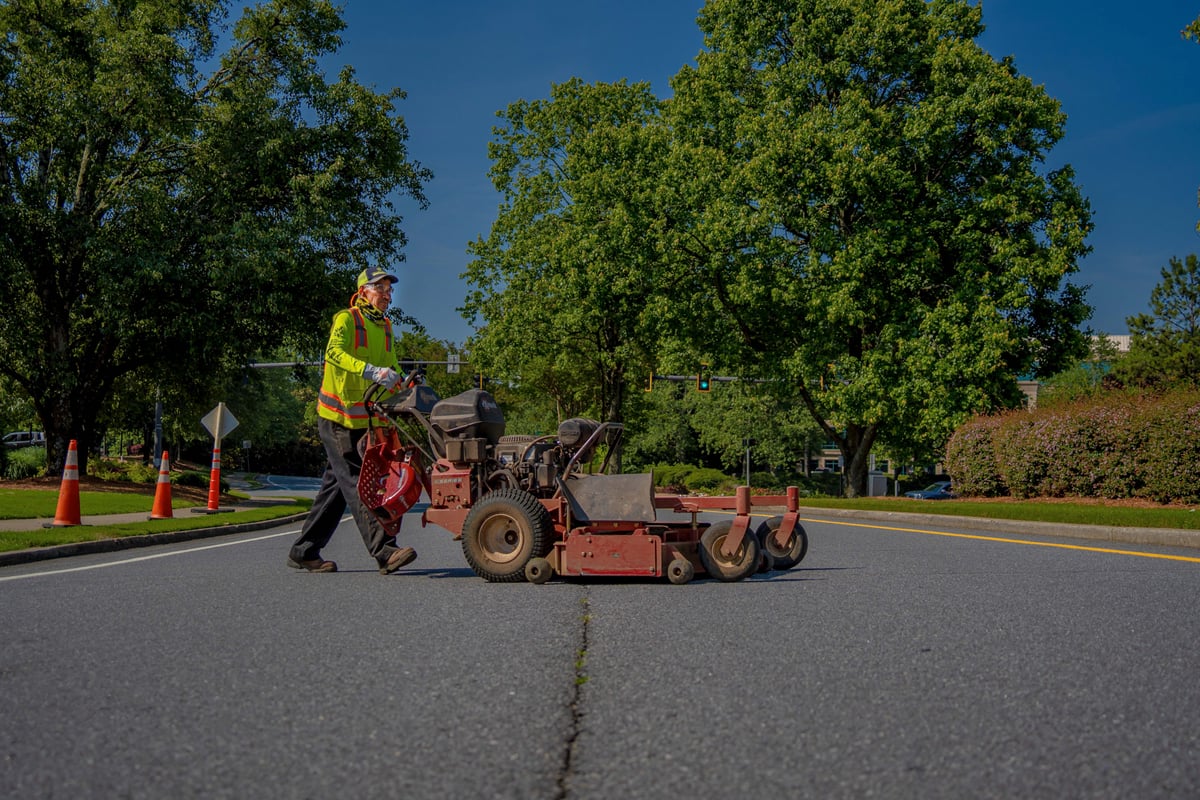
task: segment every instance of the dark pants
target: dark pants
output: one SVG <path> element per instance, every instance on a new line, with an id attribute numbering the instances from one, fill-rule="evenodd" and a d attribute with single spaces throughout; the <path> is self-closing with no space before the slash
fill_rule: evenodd
<path id="1" fill-rule="evenodd" d="M 291 547 L 290 557 L 298 562 L 319 558 L 321 549 L 329 542 L 347 507 L 355 520 L 369 553 L 382 567 L 396 549 L 394 536 L 389 536 L 378 519 L 363 506 L 357 494 L 357 480 L 362 464 L 357 442 L 367 433 L 365 429 L 350 430 L 324 418 L 318 418 L 318 432 L 328 458 L 328 465 L 310 511 L 299 535 Z"/>

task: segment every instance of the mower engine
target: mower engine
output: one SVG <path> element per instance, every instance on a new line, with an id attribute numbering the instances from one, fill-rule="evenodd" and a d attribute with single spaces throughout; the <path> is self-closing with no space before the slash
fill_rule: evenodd
<path id="1" fill-rule="evenodd" d="M 469 467 L 476 475 L 475 485 L 486 491 L 504 488 L 518 488 L 538 497 L 548 498 L 555 494 L 558 478 L 567 472 L 571 464 L 590 459 L 600 422 L 584 418 L 574 418 L 563 421 L 554 436 L 503 435 L 505 425 L 503 414 L 490 394 L 482 390 L 471 390 L 439 402 L 430 414 L 431 427 L 441 435 L 445 459 L 457 467 Z"/>
<path id="2" fill-rule="evenodd" d="M 371 409 L 385 418 L 408 417 L 423 426 L 436 462 L 430 472 L 431 499 L 436 506 L 467 507 L 489 492 L 501 489 L 520 489 L 539 498 L 552 498 L 556 492 L 558 479 L 570 473 L 580 462 L 587 463 L 601 440 L 615 449 L 619 444 L 622 427 L 611 423 L 607 425 L 585 418 L 571 418 L 560 423 L 554 436 L 504 435 L 505 423 L 503 413 L 490 393 L 481 389 L 473 389 L 440 400 L 427 385 L 403 390 L 390 398 L 372 404 Z"/>

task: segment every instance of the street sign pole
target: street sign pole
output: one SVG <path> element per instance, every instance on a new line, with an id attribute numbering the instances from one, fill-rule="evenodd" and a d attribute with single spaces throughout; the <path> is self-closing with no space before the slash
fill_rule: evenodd
<path id="1" fill-rule="evenodd" d="M 221 442 L 224 437 L 238 426 L 238 421 L 221 401 L 217 406 L 201 419 L 201 423 L 214 436 L 214 443 L 211 468 L 207 507 L 203 509 L 193 508 L 194 513 L 212 513 L 229 512 L 233 509 L 219 509 L 221 459 L 220 454 Z"/>
<path id="2" fill-rule="evenodd" d="M 155 404 L 154 437 L 153 463 L 156 470 L 161 467 L 162 453 L 164 449 L 163 436 L 163 425 L 162 421 L 163 411 L 163 405 L 159 394 Z"/>

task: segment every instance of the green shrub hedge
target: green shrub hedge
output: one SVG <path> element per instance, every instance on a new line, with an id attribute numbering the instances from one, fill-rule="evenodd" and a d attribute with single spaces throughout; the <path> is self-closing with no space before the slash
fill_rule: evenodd
<path id="1" fill-rule="evenodd" d="M 743 485 L 744 477 L 729 476 L 716 469 L 698 467 L 690 465 L 668 465 L 660 464 L 652 467 L 656 489 L 669 493 L 692 493 L 734 495 L 738 487 Z M 750 477 L 750 484 L 753 491 L 759 494 L 784 494 L 787 486 L 792 485 L 799 487 L 801 496 L 823 495 L 836 496 L 840 493 L 841 476 L 836 474 L 814 474 L 810 479 L 799 474 L 779 475 L 768 472 L 753 472 Z"/>
<path id="2" fill-rule="evenodd" d="M 712 493 L 732 481 L 736 484 L 736 479 L 731 478 L 719 470 L 688 465 L 659 465 L 652 467 L 656 486 L 667 491 Z"/>
<path id="3" fill-rule="evenodd" d="M 88 468 L 89 475 L 104 480 L 122 481 L 136 483 L 156 483 L 158 478 L 158 470 L 151 464 L 144 464 L 140 462 L 127 462 L 111 459 L 95 458 L 89 461 Z"/>
<path id="4" fill-rule="evenodd" d="M 45 474 L 46 451 L 44 447 L 28 447 L 16 449 L 5 449 L 4 453 L 2 477 L 9 480 L 20 480 L 41 476 Z"/>
<path id="5" fill-rule="evenodd" d="M 946 468 L 960 494 L 973 496 L 1134 498 L 1143 497 L 1162 502 L 1200 502 L 1200 393 L 1188 392 L 1153 398 L 1114 393 L 1099 400 L 1032 411 L 1016 411 L 970 421 L 956 430 L 947 447 Z"/>
<path id="6" fill-rule="evenodd" d="M 989 416 L 977 418 L 959 427 L 952 436 L 947 446 L 945 468 L 954 483 L 955 490 L 959 495 L 991 497 L 1008 495 L 1008 489 L 1000 473 L 997 452 L 997 432 L 1006 419 L 1001 416 Z"/>
<path id="7" fill-rule="evenodd" d="M 193 470 L 185 470 L 173 477 L 173 483 L 179 486 L 194 487 L 208 489 L 210 484 L 210 474 L 206 474 Z M 220 491 L 225 492 L 231 488 L 229 484 L 223 477 L 220 481 Z"/>

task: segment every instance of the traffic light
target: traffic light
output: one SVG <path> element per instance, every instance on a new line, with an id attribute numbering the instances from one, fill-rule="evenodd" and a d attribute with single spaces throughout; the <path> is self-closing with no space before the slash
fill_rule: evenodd
<path id="1" fill-rule="evenodd" d="M 708 364 L 702 363 L 700 371 L 697 377 L 697 391 L 702 392 L 709 392 L 711 389 L 711 377 Z"/>
<path id="2" fill-rule="evenodd" d="M 646 393 L 652 392 L 653 389 L 654 375 L 652 371 L 648 378 L 644 390 Z"/>

